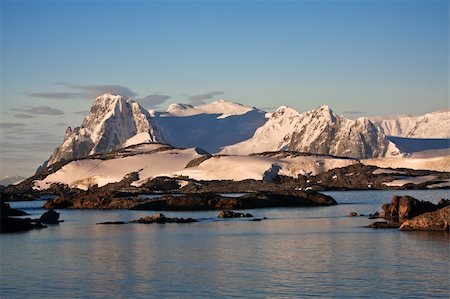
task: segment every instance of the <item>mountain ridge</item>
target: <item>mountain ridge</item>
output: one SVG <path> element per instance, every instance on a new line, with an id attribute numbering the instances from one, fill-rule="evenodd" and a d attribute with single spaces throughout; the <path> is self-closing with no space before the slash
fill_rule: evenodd
<path id="1" fill-rule="evenodd" d="M 352 120 L 336 114 L 326 105 L 301 113 L 288 106 L 280 106 L 274 113 L 267 113 L 260 109 L 221 99 L 202 105 L 197 106 L 186 104 L 171 104 L 165 112 L 144 109 L 139 103 L 119 95 L 105 94 L 95 98 L 90 111 L 79 127 L 67 129 L 63 143 L 55 149 L 44 167 L 62 160 L 71 160 L 95 154 L 102 154 L 131 145 L 147 142 L 166 143 L 178 148 L 190 148 L 199 147 L 211 153 L 230 154 L 249 154 L 261 152 L 286 150 L 356 158 L 371 158 L 395 156 L 401 156 L 401 151 L 389 140 L 384 132 L 386 129 L 380 121 L 364 117 Z M 450 115 L 449 111 L 426 114 L 427 119 L 437 115 L 439 120 Z M 419 130 L 420 125 L 415 124 L 416 132 L 426 135 L 426 129 Z M 425 116 L 418 116 L 417 119 L 423 120 Z M 419 124 L 426 123 L 422 120 Z M 434 120 L 429 122 L 434 124 Z"/>

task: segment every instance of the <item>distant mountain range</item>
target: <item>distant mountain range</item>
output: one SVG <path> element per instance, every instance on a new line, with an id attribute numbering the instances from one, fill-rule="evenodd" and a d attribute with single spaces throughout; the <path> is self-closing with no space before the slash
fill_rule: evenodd
<path id="1" fill-rule="evenodd" d="M 450 138 L 450 109 L 444 109 L 420 116 L 396 116 L 388 118 L 380 117 L 373 117 L 369 118 L 374 124 L 381 128 L 382 132 L 386 135 L 399 137 L 416 138 Z"/>
<path id="2" fill-rule="evenodd" d="M 301 113 L 289 107 L 281 106 L 273 113 L 267 113 L 259 109 L 224 100 L 219 100 L 205 105 L 197 106 L 182 104 L 171 104 L 166 112 L 147 111 L 136 102 L 118 95 L 105 94 L 96 98 L 90 111 L 80 126 L 73 129 L 68 128 L 62 145 L 56 149 L 44 166 L 50 165 L 59 161 L 76 159 L 95 154 L 103 154 L 128 146 L 145 142 L 168 144 L 178 148 L 200 148 L 212 154 L 237 154 L 244 155 L 272 151 L 290 151 L 329 155 L 359 159 L 401 156 L 404 152 L 388 136 L 415 137 L 426 138 L 439 137 L 448 138 L 449 133 L 450 111 L 442 111 L 414 117 L 403 117 L 386 119 L 376 118 L 360 118 L 352 120 L 336 114 L 326 105 L 313 110 Z M 401 148 L 405 149 L 405 141 L 403 137 Z"/>

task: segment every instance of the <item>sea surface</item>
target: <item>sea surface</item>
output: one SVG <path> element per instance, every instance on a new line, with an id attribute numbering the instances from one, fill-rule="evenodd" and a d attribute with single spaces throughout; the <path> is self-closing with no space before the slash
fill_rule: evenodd
<path id="1" fill-rule="evenodd" d="M 363 217 L 347 217 L 350 211 L 367 214 L 377 211 L 396 194 L 408 194 L 420 199 L 436 202 L 441 198 L 449 198 L 449 190 L 432 190 L 428 191 L 355 191 L 325 192 L 338 200 L 339 206 L 308 208 L 282 208 L 245 210 L 255 216 L 269 218 L 260 222 L 255 222 L 244 219 L 217 219 L 218 211 L 204 212 L 163 212 L 168 217 L 192 217 L 202 221 L 188 224 L 153 224 L 95 225 L 99 221 L 128 221 L 155 213 L 151 211 L 112 210 L 108 211 L 78 210 L 60 210 L 63 223 L 24 233 L 0 235 L 0 298 L 190 298 L 194 297 L 305 298 L 450 298 L 449 234 L 444 232 L 401 232 L 395 229 L 378 230 L 365 227 L 373 221 Z M 11 203 L 13 207 L 20 208 L 38 218 L 45 210 L 41 209 L 43 201 Z"/>

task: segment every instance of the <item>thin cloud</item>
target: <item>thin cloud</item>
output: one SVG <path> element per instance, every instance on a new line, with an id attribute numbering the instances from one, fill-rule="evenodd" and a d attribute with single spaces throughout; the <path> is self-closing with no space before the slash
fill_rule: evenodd
<path id="1" fill-rule="evenodd" d="M 48 115 L 57 116 L 66 114 L 62 111 L 63 110 L 53 108 L 48 106 L 28 106 L 24 108 L 13 108 L 9 110 L 13 111 L 20 112 L 24 113 L 22 115 L 27 114 L 36 115 L 34 114 L 43 115 Z"/>
<path id="2" fill-rule="evenodd" d="M 82 85 L 59 82 L 57 82 L 56 85 L 64 86 L 65 88 L 75 91 L 59 92 L 42 92 L 28 93 L 29 96 L 38 98 L 55 99 L 86 99 L 90 100 L 102 94 L 109 93 L 121 95 L 127 97 L 136 97 L 138 93 L 136 93 L 127 87 L 120 85 L 113 84 L 107 85 Z"/>
<path id="3" fill-rule="evenodd" d="M 344 115 L 348 115 L 350 117 L 355 117 L 360 116 L 365 114 L 365 112 L 363 111 L 344 111 Z"/>
<path id="4" fill-rule="evenodd" d="M 78 111 L 74 112 L 74 114 L 85 115 L 86 115 L 90 112 L 88 110 L 84 110 L 82 111 Z"/>
<path id="5" fill-rule="evenodd" d="M 204 94 L 196 95 L 189 96 L 188 99 L 192 105 L 198 105 L 205 104 L 207 99 L 208 100 L 211 99 L 215 96 L 224 94 L 224 92 L 218 91 L 212 91 L 214 92 L 209 92 Z"/>
<path id="6" fill-rule="evenodd" d="M 22 119 L 26 119 L 35 118 L 36 116 L 28 114 L 22 114 L 18 113 L 20 114 L 14 114 L 13 116 L 16 118 Z"/>
<path id="7" fill-rule="evenodd" d="M 65 86 L 70 89 L 77 90 L 82 94 L 87 94 L 95 97 L 105 93 L 109 93 L 121 95 L 127 97 L 134 97 L 138 95 L 127 87 L 120 85 L 113 84 L 105 85 L 88 85 L 68 84 L 60 83 L 58 84 Z"/>
<path id="8" fill-rule="evenodd" d="M 81 96 L 85 94 L 80 93 L 70 92 L 38 92 L 36 93 L 28 93 L 29 96 L 32 97 L 50 99 L 71 99 L 83 97 Z"/>
<path id="9" fill-rule="evenodd" d="M 158 92 L 155 93 L 147 96 L 136 100 L 137 101 L 143 106 L 147 108 L 151 108 L 149 107 L 160 105 L 172 97 L 168 95 L 162 95 Z"/>

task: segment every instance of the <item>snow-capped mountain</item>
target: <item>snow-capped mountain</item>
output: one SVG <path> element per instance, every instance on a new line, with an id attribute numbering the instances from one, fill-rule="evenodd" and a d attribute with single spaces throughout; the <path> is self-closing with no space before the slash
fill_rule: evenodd
<path id="1" fill-rule="evenodd" d="M 420 116 L 408 116 L 386 117 L 381 116 L 377 117 L 370 117 L 371 121 L 381 128 L 385 135 L 412 138 L 450 138 L 450 110 L 448 109 L 437 111 Z"/>
<path id="2" fill-rule="evenodd" d="M 207 104 L 198 106 L 182 104 L 174 104 L 170 105 L 166 112 L 162 113 L 153 111 L 151 113 L 159 127 L 166 143 L 170 144 L 176 147 L 199 147 L 211 153 L 217 153 L 223 147 L 240 142 L 249 138 L 254 134 L 256 129 L 264 124 L 267 120 L 265 116 L 265 112 L 255 108 L 224 100 L 218 100 Z"/>
<path id="3" fill-rule="evenodd" d="M 26 178 L 21 176 L 15 175 L 11 176 L 7 176 L 0 178 L 0 186 L 6 186 L 12 184 L 18 183 Z"/>
<path id="4" fill-rule="evenodd" d="M 84 120 L 81 126 L 73 129 L 69 127 L 66 132 L 64 139 L 63 144 L 55 150 L 48 161 L 47 166 L 62 160 L 69 160 L 88 156 L 93 154 L 106 153 L 125 146 L 148 141 L 155 142 L 164 142 L 164 139 L 149 113 L 137 103 L 131 100 L 118 95 L 106 94 L 96 98 L 90 111 Z"/>
<path id="5" fill-rule="evenodd" d="M 389 141 L 383 133 L 366 118 L 351 120 L 334 114 L 328 106 L 322 106 L 317 109 L 301 113 L 282 105 L 277 110 L 262 127 L 257 130 L 251 139 L 224 148 L 220 153 L 227 154 L 247 154 L 259 152 L 285 150 L 322 154 L 356 158 L 367 158 L 388 156 L 400 153 L 393 143 Z"/>

